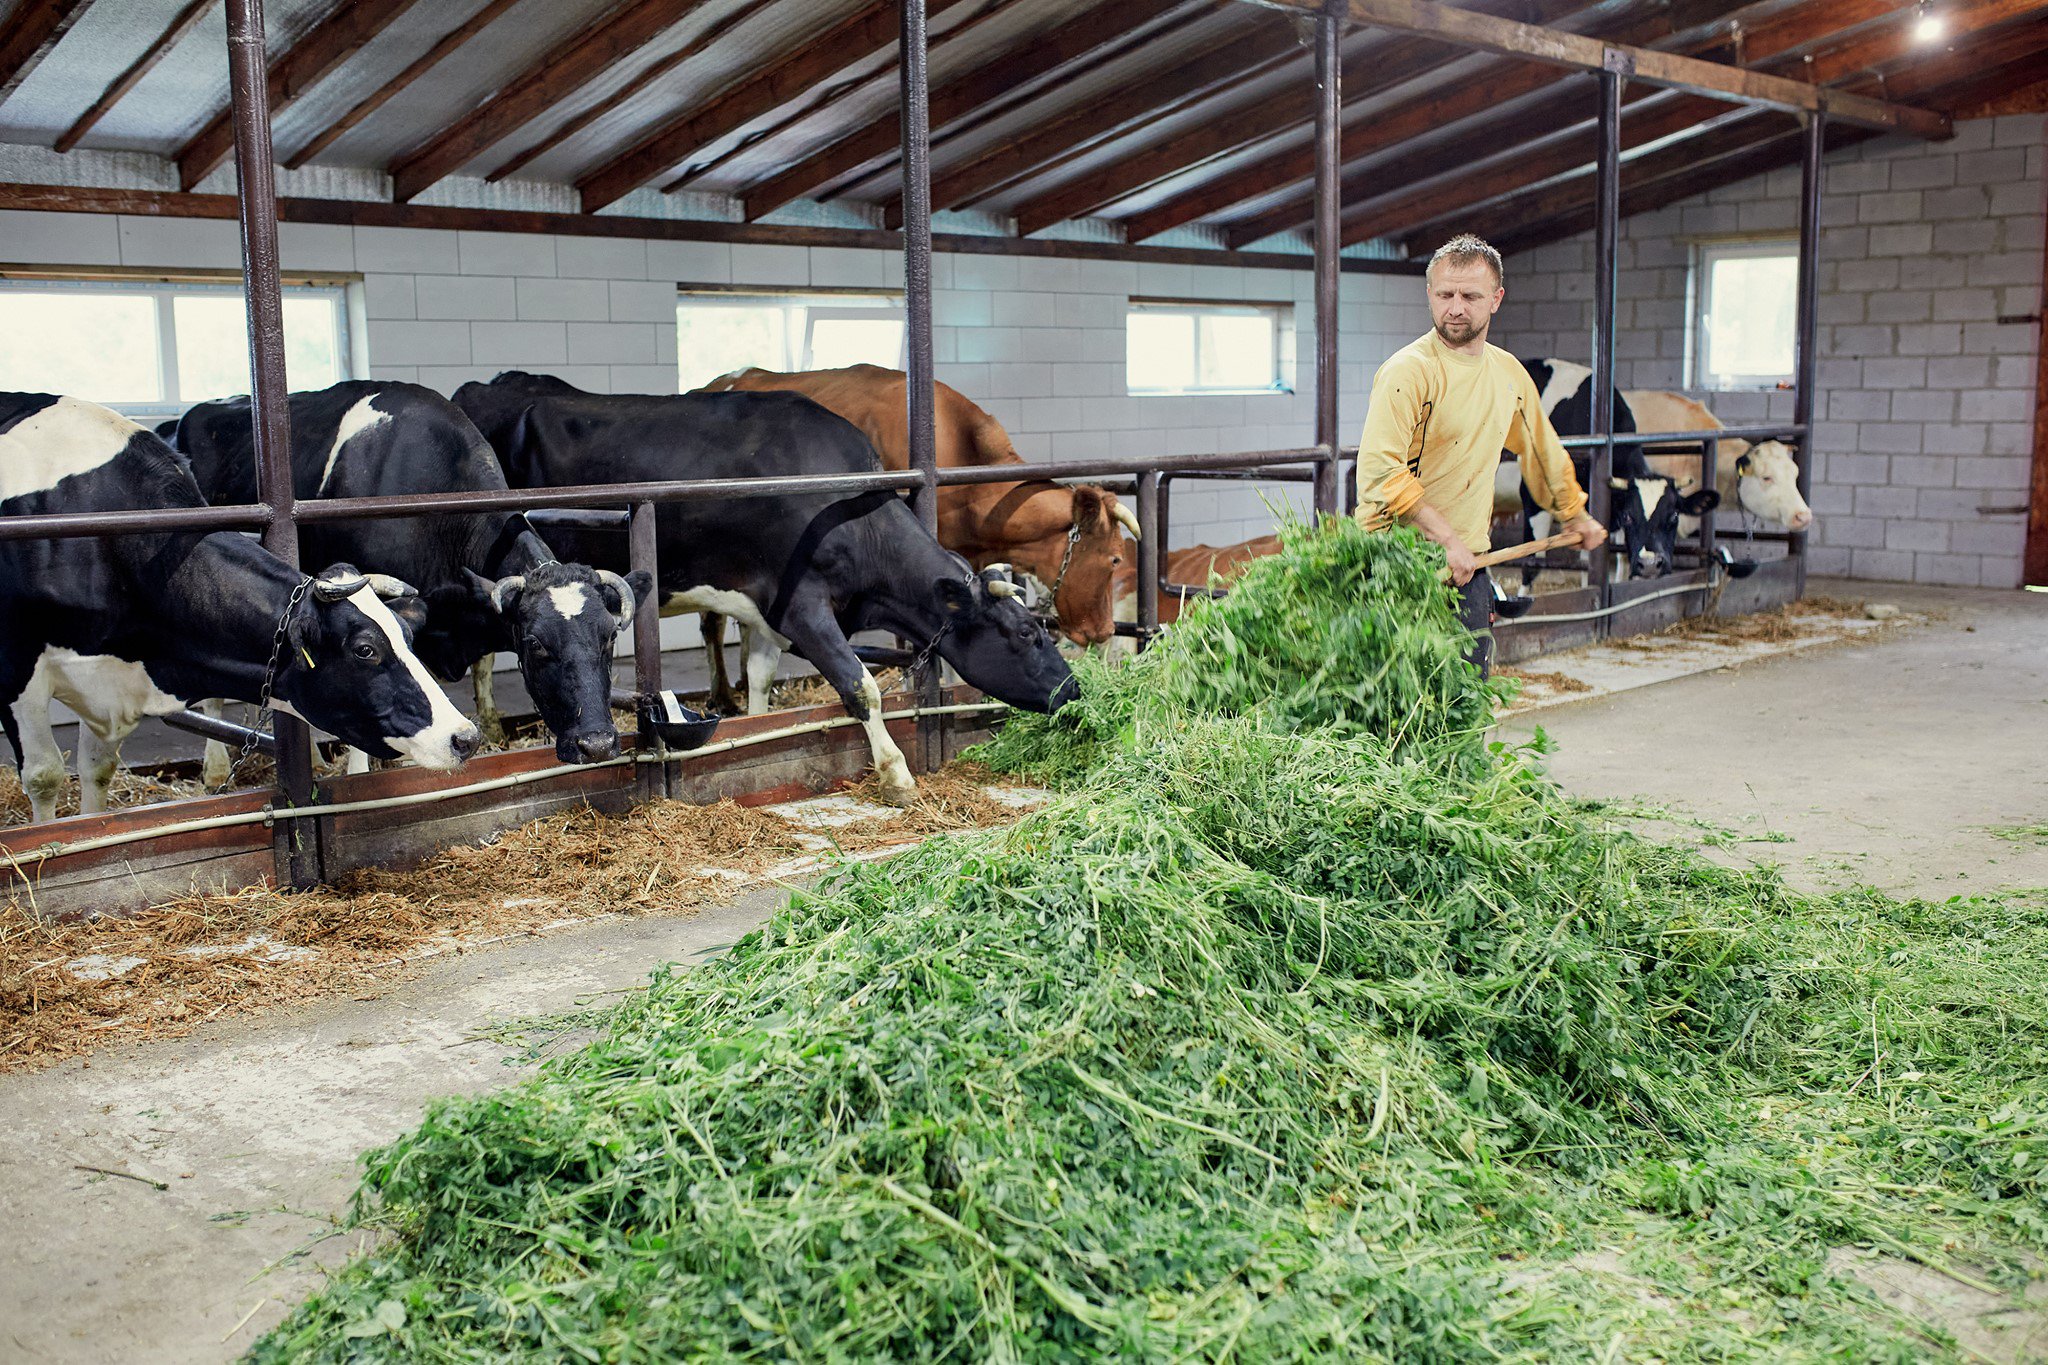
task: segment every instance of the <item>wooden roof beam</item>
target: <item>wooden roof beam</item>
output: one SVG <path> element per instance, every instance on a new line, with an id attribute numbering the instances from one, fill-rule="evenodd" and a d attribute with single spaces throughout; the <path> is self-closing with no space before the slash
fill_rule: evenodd
<path id="1" fill-rule="evenodd" d="M 852 15 L 830 26 L 713 96 L 708 102 L 670 118 L 624 152 L 580 176 L 575 183 L 585 212 L 596 212 L 639 187 L 667 174 L 698 150 L 796 98 L 827 77 L 898 41 L 900 18 L 897 0 L 873 0 Z M 934 17 L 962 0 L 928 0 L 927 14 Z"/>
<path id="2" fill-rule="evenodd" d="M 1652 49 L 1604 41 L 1456 9 L 1428 0 L 1344 0 L 1346 16 L 1353 22 L 1462 43 L 1475 48 L 1582 70 L 1613 70 L 1645 83 L 1791 112 L 1824 111 L 1831 120 L 1929 139 L 1944 139 L 1952 134 L 1949 117 L 1935 112 Z M 1299 12 L 1319 13 L 1322 0 L 1255 0 L 1262 5 Z"/>
<path id="3" fill-rule="evenodd" d="M 520 0 L 491 0 L 485 6 L 445 34 L 422 55 L 311 138 L 284 163 L 289 170 L 302 167 L 486 28 Z"/>
<path id="4" fill-rule="evenodd" d="M 686 17 L 704 0 L 628 0 L 592 22 L 543 57 L 514 75 L 466 116 L 391 163 L 394 198 L 403 203 L 411 199 L 563 101 L 583 93 L 590 82 Z"/>
<path id="5" fill-rule="evenodd" d="M 338 0 L 337 4 L 286 52 L 269 63 L 268 102 L 273 119 L 379 34 L 386 25 L 410 8 L 417 0 Z M 205 126 L 175 153 L 181 190 L 189 191 L 228 158 L 234 147 L 232 108 L 223 105 Z"/>
<path id="6" fill-rule="evenodd" d="M 4 102 L 70 29 L 84 10 L 90 0 L 22 0 L 6 18 L 4 29 L 0 29 L 0 102 Z"/>
<path id="7" fill-rule="evenodd" d="M 1303 59 L 1307 55 L 1290 26 L 1250 23 L 1230 41 L 1221 41 L 1204 53 L 1155 78 L 1133 82 L 1105 97 L 1050 118 L 1002 145 L 932 177 L 932 207 L 936 210 L 964 206 L 1104 139 L 1120 135 L 1236 83 Z M 900 204 L 892 201 L 885 210 L 886 226 L 900 226 Z"/>
<path id="8" fill-rule="evenodd" d="M 195 28 L 216 0 L 190 0 L 161 34 L 148 45 L 142 53 L 108 85 L 99 97 L 54 143 L 54 150 L 62 154 L 72 150 L 96 124 L 150 72 L 180 42 Z"/>
<path id="9" fill-rule="evenodd" d="M 931 127 L 937 131 L 1057 71 L 1061 82 L 1092 68 L 1095 61 L 1122 48 L 1127 41 L 1163 18 L 1190 8 L 1194 0 L 1120 0 L 1118 4 L 1099 6 L 932 90 L 930 100 Z M 879 169 L 900 149 L 900 117 L 894 109 L 781 172 L 750 187 L 743 195 L 745 215 L 750 222 L 792 201 L 852 177 Z"/>

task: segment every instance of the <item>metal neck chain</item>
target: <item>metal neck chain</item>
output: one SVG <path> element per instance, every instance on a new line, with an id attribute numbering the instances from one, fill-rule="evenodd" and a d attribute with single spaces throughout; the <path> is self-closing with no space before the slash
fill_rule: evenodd
<path id="1" fill-rule="evenodd" d="M 1056 598 L 1073 559 L 1082 534 L 1081 525 L 1077 522 L 1070 527 L 1067 535 L 1065 551 L 1055 578 L 1049 589 L 1049 595 L 1055 599 L 1054 606 L 1057 610 Z"/>
<path id="2" fill-rule="evenodd" d="M 909 677 L 915 678 L 928 665 L 940 642 L 953 628 L 953 622 L 949 619 L 933 636 L 912 660 L 907 671 Z"/>
<path id="3" fill-rule="evenodd" d="M 254 718 L 231 771 L 238 769 L 255 752 L 259 736 L 272 727 L 273 714 L 271 707 L 274 684 L 287 646 L 290 621 L 315 580 L 310 577 L 302 577 L 289 596 L 287 603 L 275 626 L 271 651 L 259 689 L 257 701 L 258 714 Z"/>

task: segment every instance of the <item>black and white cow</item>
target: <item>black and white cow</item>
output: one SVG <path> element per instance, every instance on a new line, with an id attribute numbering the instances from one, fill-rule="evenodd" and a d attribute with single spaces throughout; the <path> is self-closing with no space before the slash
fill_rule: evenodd
<path id="1" fill-rule="evenodd" d="M 609 704 L 613 645 L 653 586 L 645 575 L 624 575 L 559 560 L 518 513 L 489 512 L 304 525 L 300 543 L 308 559 L 342 558 L 415 584 L 427 606 L 415 651 L 439 677 L 451 681 L 500 650 L 514 652 L 538 712 L 555 737 L 556 756 L 563 762 L 595 762 L 619 753 Z M 407 383 L 352 381 L 290 396 L 294 492 L 299 499 L 501 490 L 508 486 L 494 452 L 460 410 L 433 390 Z M 246 397 L 198 405 L 166 429 L 210 499 L 224 504 L 256 500 L 250 402 Z"/>
<path id="2" fill-rule="evenodd" d="M 1050 636 L 1013 596 L 1016 587 L 992 570 L 979 574 L 920 525 L 900 495 L 886 491 L 855 495 L 811 494 L 661 504 L 656 518 L 663 613 L 714 611 L 733 617 L 816 666 L 867 732 L 881 786 L 896 800 L 915 792 L 907 766 L 881 720 L 879 687 L 852 651 L 850 634 L 882 628 L 931 648 L 977 688 L 1021 708 L 1049 712 L 1078 694 L 1077 683 Z M 459 388 L 454 400 L 497 445 L 507 476 L 517 487 L 860 472 L 879 469 L 879 456 L 856 427 L 805 397 L 784 392 L 602 397 L 569 390 L 560 380 L 514 373 Z M 616 532 L 569 530 L 557 538 L 593 563 L 621 563 L 627 546 Z"/>
<path id="3" fill-rule="evenodd" d="M 1680 496 L 1676 482 L 1653 471 L 1639 446 L 1617 445 L 1614 450 L 1608 525 L 1617 549 L 1616 564 L 1625 559 L 1630 577 L 1649 578 L 1669 574 L 1673 563 L 1681 515 L 1695 517 L 1719 503 L 1719 492 L 1708 489 Z M 1592 368 L 1563 359 L 1522 359 L 1535 385 L 1544 411 L 1560 437 L 1589 435 L 1592 431 Z M 1537 539 L 1539 516 L 1547 526 L 1548 518 L 1522 484 L 1520 491 L 1525 539 Z M 1638 431 L 1634 414 L 1619 389 L 1613 395 L 1613 430 L 1618 433 Z M 1592 451 L 1571 450 L 1575 473 L 1582 487 L 1589 486 Z M 1525 586 L 1533 581 L 1538 570 L 1529 566 L 1522 569 Z"/>
<path id="4" fill-rule="evenodd" d="M 268 680 L 271 704 L 378 757 L 406 757 L 431 768 L 454 768 L 476 749 L 477 732 L 436 685 L 408 642 L 426 607 L 398 581 L 337 564 L 312 580 L 238 532 L 173 531 L 108 537 L 0 541 L 0 717 L 18 765 L 27 765 L 16 707 L 27 697 L 42 700 L 44 725 L 53 675 L 86 680 L 72 702 L 84 712 L 95 713 L 99 686 L 122 693 L 107 709 L 157 710 L 211 696 L 256 702 Z M 0 516 L 203 506 L 189 469 L 160 437 L 98 404 L 50 394 L 0 393 Z M 53 798 L 49 772 L 24 772 L 24 785 Z M 98 655 L 125 662 L 86 667 Z M 60 754 L 54 784 L 63 783 Z"/>

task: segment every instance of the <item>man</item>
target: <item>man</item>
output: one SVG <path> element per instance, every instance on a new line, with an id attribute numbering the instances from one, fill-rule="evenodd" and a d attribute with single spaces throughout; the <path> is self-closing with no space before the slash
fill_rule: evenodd
<path id="1" fill-rule="evenodd" d="M 1605 541 L 1607 531 L 1586 512 L 1587 500 L 1525 368 L 1512 354 L 1486 343 L 1490 322 L 1505 296 L 1502 260 L 1494 247 L 1469 234 L 1447 241 L 1432 257 L 1424 279 L 1434 329 L 1388 358 L 1375 375 L 1357 464 L 1358 521 L 1374 530 L 1399 518 L 1444 548 L 1464 622 L 1476 638 L 1469 658 L 1484 674 L 1490 673 L 1492 585 L 1474 559 L 1488 548 L 1495 473 L 1503 449 L 1515 452 L 1531 496 L 1588 550 Z"/>

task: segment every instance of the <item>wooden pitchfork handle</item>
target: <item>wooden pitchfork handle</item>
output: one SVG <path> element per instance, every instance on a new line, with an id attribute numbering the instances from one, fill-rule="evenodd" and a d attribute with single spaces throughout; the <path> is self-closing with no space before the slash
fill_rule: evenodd
<path id="1" fill-rule="evenodd" d="M 1525 543 L 1490 551 L 1476 557 L 1475 570 L 1541 553 L 1554 548 L 1564 548 L 1580 544 L 1580 533 L 1567 531 Z M 1450 582 L 1451 572 L 1447 565 L 1438 575 L 1442 581 Z"/>

